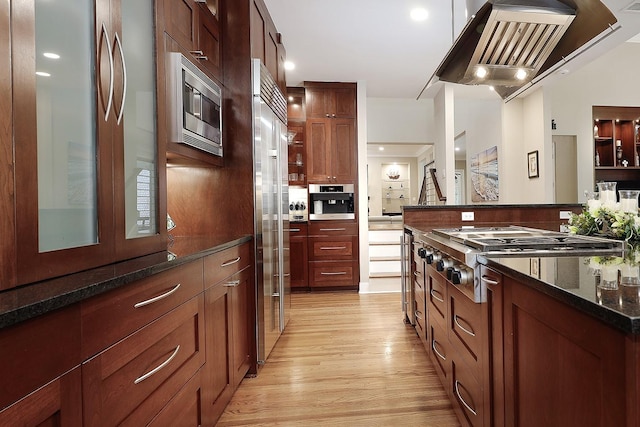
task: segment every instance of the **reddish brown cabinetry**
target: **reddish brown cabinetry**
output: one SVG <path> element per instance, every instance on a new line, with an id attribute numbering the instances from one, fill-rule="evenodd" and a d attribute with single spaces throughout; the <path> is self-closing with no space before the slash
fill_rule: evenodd
<path id="1" fill-rule="evenodd" d="M 283 92 L 286 93 L 286 86 L 284 64 L 286 57 L 286 52 L 281 39 L 281 34 L 278 33 L 266 7 L 262 0 L 251 0 L 251 54 L 252 58 L 258 58 L 267 68 L 272 76 L 276 81 Z"/>
<path id="2" fill-rule="evenodd" d="M 253 275 L 251 247 L 248 243 L 210 256 L 205 259 L 205 288 L 206 348 L 207 362 L 203 369 L 203 418 L 205 425 L 214 425 L 244 376 L 251 367 L 251 356 L 254 345 L 252 323 L 252 292 Z"/>
<path id="3" fill-rule="evenodd" d="M 309 287 L 332 288 L 336 287 L 343 288 L 357 289 L 359 281 L 358 252 L 358 236 L 357 223 L 344 221 L 317 221 L 309 223 L 309 236 L 308 240 L 309 250 Z"/>
<path id="4" fill-rule="evenodd" d="M 305 107 L 308 118 L 345 118 L 356 119 L 356 85 L 351 83 L 339 83 L 335 84 L 327 83 L 315 84 L 312 82 L 305 82 L 306 96 L 306 103 Z"/>
<path id="5" fill-rule="evenodd" d="M 75 305 L 0 331 L 0 378 L 0 425 L 6 426 L 21 425 L 82 425 L 82 401 L 80 371 L 80 307 Z"/>
<path id="6" fill-rule="evenodd" d="M 292 290 L 308 289 L 309 285 L 308 278 L 308 227 L 306 223 L 290 223 L 290 262 L 291 286 Z"/>
<path id="7" fill-rule="evenodd" d="M 213 77 L 219 81 L 223 80 L 221 57 L 220 27 L 217 15 L 213 15 L 210 9 L 203 4 L 194 0 L 163 0 L 163 13 L 164 31 L 178 44 L 179 50 L 175 45 L 170 47 L 169 51 L 180 51 L 186 56 L 202 66 Z"/>
<path id="8" fill-rule="evenodd" d="M 630 416 L 629 409 L 637 407 L 637 394 L 635 383 L 631 389 L 627 389 L 629 375 L 636 377 L 635 365 L 625 355 L 625 336 L 596 320 L 510 278 L 504 277 L 504 363 L 505 369 L 506 425 L 532 426 L 551 425 L 585 425 L 608 426 L 637 425 L 631 422 L 637 415 Z"/>

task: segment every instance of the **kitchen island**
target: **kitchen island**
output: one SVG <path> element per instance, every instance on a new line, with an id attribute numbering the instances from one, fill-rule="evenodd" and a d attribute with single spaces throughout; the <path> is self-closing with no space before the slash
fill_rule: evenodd
<path id="1" fill-rule="evenodd" d="M 636 266 L 610 255 L 585 256 L 526 254 L 502 256 L 477 255 L 471 276 L 454 285 L 457 266 L 448 271 L 452 257 L 434 252 L 422 238 L 423 234 L 439 228 L 523 226 L 558 231 L 566 221 L 566 211 L 580 212 L 578 205 L 503 205 L 497 206 L 478 206 L 406 207 L 403 215 L 408 269 L 403 277 L 403 289 L 413 288 L 406 301 L 405 320 L 412 323 L 425 348 L 462 424 L 476 426 L 554 426 L 559 425 L 640 426 L 639 404 L 640 400 L 640 285 Z M 463 212 L 473 212 L 474 221 L 463 221 Z"/>

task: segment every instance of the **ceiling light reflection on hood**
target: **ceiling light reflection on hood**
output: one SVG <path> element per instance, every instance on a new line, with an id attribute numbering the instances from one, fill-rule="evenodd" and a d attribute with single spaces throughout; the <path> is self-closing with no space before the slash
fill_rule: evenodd
<path id="1" fill-rule="evenodd" d="M 488 72 L 486 68 L 484 67 L 478 67 L 475 72 L 476 77 L 477 77 L 481 79 L 485 78 Z"/>
<path id="2" fill-rule="evenodd" d="M 527 76 L 527 72 L 523 69 L 518 69 L 515 75 L 516 79 L 520 80 L 524 80 Z"/>

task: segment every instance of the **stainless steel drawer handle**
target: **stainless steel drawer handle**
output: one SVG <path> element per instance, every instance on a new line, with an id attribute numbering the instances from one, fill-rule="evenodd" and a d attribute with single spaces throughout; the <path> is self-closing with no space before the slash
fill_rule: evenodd
<path id="1" fill-rule="evenodd" d="M 459 387 L 460 383 L 457 379 L 455 382 L 455 392 L 458 398 L 465 408 L 471 412 L 474 416 L 478 413 L 474 410 L 472 408 L 462 397 L 459 391 Z"/>
<path id="2" fill-rule="evenodd" d="M 490 285 L 498 285 L 499 283 L 499 282 L 488 278 L 488 277 L 483 275 L 481 278 L 482 281 Z"/>
<path id="3" fill-rule="evenodd" d="M 180 348 L 179 344 L 175 349 L 170 357 L 162 363 L 155 368 L 139 377 L 134 381 L 134 384 L 137 384 L 145 380 L 151 376 L 155 374 L 168 365 L 175 357 L 177 355 Z"/>
<path id="4" fill-rule="evenodd" d="M 225 287 L 236 287 L 240 284 L 240 280 L 233 280 L 235 281 L 231 281 L 224 284 Z"/>
<path id="5" fill-rule="evenodd" d="M 440 353 L 437 349 L 436 345 L 436 341 L 434 340 L 432 340 L 432 349 L 436 354 L 436 355 L 444 361 L 446 361 L 446 357 Z"/>
<path id="6" fill-rule="evenodd" d="M 235 260 L 231 260 L 223 263 L 222 262 L 221 267 L 226 267 L 234 264 L 239 262 L 241 259 L 241 257 L 237 257 Z"/>
<path id="7" fill-rule="evenodd" d="M 290 229 L 287 231 L 292 232 L 300 232 L 301 230 L 297 228 L 293 229 Z"/>
<path id="8" fill-rule="evenodd" d="M 420 272 L 416 271 L 415 270 L 413 274 L 415 274 L 413 275 L 417 277 L 420 276 Z"/>
<path id="9" fill-rule="evenodd" d="M 346 228 L 323 228 L 319 230 L 322 231 L 346 231 Z"/>
<path id="10" fill-rule="evenodd" d="M 422 315 L 421 317 L 421 312 L 418 310 L 417 309 L 414 313 L 415 317 L 419 319 L 423 319 Z"/>
<path id="11" fill-rule="evenodd" d="M 174 293 L 180 288 L 181 284 L 179 282 L 175 287 L 168 291 L 162 294 L 144 301 L 136 303 L 133 308 L 138 308 L 154 303 L 167 297 Z"/>
<path id="12" fill-rule="evenodd" d="M 344 250 L 348 248 L 345 246 L 341 246 L 339 247 L 320 247 L 321 250 Z"/>
<path id="13" fill-rule="evenodd" d="M 444 303 L 444 299 L 436 295 L 438 292 L 433 289 L 430 292 L 430 294 L 433 298 L 441 303 Z"/>
<path id="14" fill-rule="evenodd" d="M 322 272 L 319 274 L 324 275 L 345 275 L 348 273 L 346 272 Z"/>
<path id="15" fill-rule="evenodd" d="M 477 335 L 472 331 L 464 327 L 458 320 L 459 318 L 457 314 L 455 315 L 454 316 L 454 321 L 457 326 L 466 333 L 471 336 L 474 337 Z"/>

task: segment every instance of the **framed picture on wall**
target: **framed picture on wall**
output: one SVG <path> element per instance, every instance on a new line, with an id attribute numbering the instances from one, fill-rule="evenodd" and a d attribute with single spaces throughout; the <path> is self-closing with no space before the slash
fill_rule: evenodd
<path id="1" fill-rule="evenodd" d="M 528 177 L 529 179 L 539 177 L 539 169 L 538 152 L 537 150 L 528 153 Z"/>

